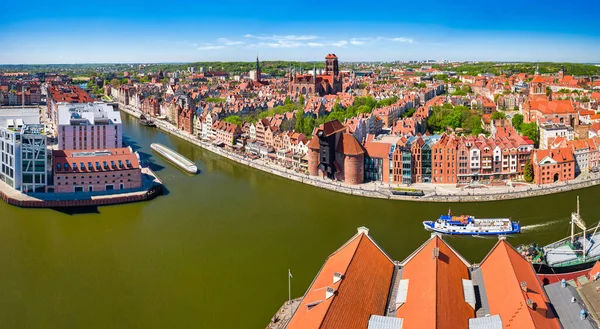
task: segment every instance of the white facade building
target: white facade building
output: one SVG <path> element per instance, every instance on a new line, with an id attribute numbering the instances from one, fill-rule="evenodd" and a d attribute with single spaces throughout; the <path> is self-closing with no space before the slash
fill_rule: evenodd
<path id="1" fill-rule="evenodd" d="M 47 184 L 47 146 L 44 125 L 39 124 L 39 114 L 37 108 L 33 112 L 21 111 L 21 113 L 3 113 L 0 117 L 0 179 L 15 189 L 24 192 L 44 192 Z"/>
<path id="2" fill-rule="evenodd" d="M 569 141 L 574 139 L 574 131 L 572 127 L 564 124 L 565 123 L 544 123 L 539 126 L 539 149 L 545 150 L 549 148 L 548 140 L 550 139 L 554 140 L 556 137 L 560 137 L 564 138 Z"/>
<path id="3" fill-rule="evenodd" d="M 114 110 L 112 106 L 104 103 L 85 103 L 79 104 L 63 103 L 59 103 L 58 108 L 58 131 L 59 149 L 68 150 L 89 150 L 119 148 L 122 147 L 122 124 L 120 112 Z"/>

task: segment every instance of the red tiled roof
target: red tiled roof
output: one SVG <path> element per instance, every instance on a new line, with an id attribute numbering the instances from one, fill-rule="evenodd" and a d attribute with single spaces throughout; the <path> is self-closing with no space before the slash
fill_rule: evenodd
<path id="1" fill-rule="evenodd" d="M 77 86 L 50 86 L 47 91 L 49 96 L 55 102 L 80 103 L 88 103 L 94 101 L 90 95 L 81 88 Z"/>
<path id="2" fill-rule="evenodd" d="M 474 310 L 464 299 L 462 279 L 469 279 L 469 272 L 466 262 L 438 236 L 434 236 L 412 255 L 408 259 L 402 271 L 402 279 L 409 279 L 408 292 L 406 302 L 398 308 L 396 316 L 404 319 L 403 329 L 419 329 L 428 328 L 445 329 L 468 328 L 468 319 L 475 316 Z M 439 248 L 439 257 L 432 257 L 434 248 Z"/>
<path id="3" fill-rule="evenodd" d="M 559 163 L 569 162 L 574 160 L 573 154 L 570 148 L 566 147 L 562 148 L 551 149 L 541 150 L 535 150 L 535 154 L 534 158 L 539 164 L 545 157 L 549 157 Z"/>
<path id="4" fill-rule="evenodd" d="M 346 127 L 341 123 L 337 120 L 331 120 L 333 121 L 326 122 L 319 127 L 319 130 L 323 130 L 323 131 L 327 137 L 338 132 L 346 131 Z"/>
<path id="5" fill-rule="evenodd" d="M 480 265 L 487 296 L 490 315 L 500 315 L 504 327 L 517 328 L 532 328 L 557 329 L 561 327 L 550 306 L 550 302 L 541 285 L 531 264 L 526 260 L 505 240 L 500 240 Z M 535 311 L 527 306 L 526 300 L 531 300 L 535 306 Z M 522 282 L 526 285 L 524 290 L 521 286 Z"/>
<path id="6" fill-rule="evenodd" d="M 122 170 L 129 169 L 136 169 L 140 167 L 139 161 L 136 153 L 132 152 L 130 148 L 115 148 L 117 149 L 99 150 L 96 151 L 108 151 L 111 155 L 86 155 L 86 153 L 90 153 L 94 151 L 78 150 L 56 150 L 52 152 L 54 166 L 53 171 L 59 173 L 101 172 Z M 61 171 L 57 169 L 59 163 L 61 166 Z M 106 161 L 107 167 L 103 167 Z M 121 161 L 121 165 L 119 168 L 119 161 Z M 126 166 L 129 161 L 130 166 Z M 83 168 L 80 167 L 83 162 Z M 95 164 L 98 163 L 99 167 Z M 72 165 L 75 164 L 76 168 Z"/>
<path id="7" fill-rule="evenodd" d="M 340 137 L 337 148 L 337 152 L 343 153 L 345 155 L 357 155 L 364 154 L 364 151 L 361 145 L 352 134 L 344 133 Z"/>
<path id="8" fill-rule="evenodd" d="M 358 233 L 328 258 L 303 298 L 299 307 L 292 317 L 285 329 L 363 329 L 367 327 L 369 318 L 372 314 L 384 315 L 394 268 L 392 261 L 375 243 L 366 233 Z M 326 291 L 328 287 L 336 291 L 331 298 L 326 299 Z M 334 276 L 336 272 L 342 274 L 342 279 L 334 283 Z"/>
<path id="9" fill-rule="evenodd" d="M 538 75 L 536 75 L 531 82 L 534 83 L 545 83 L 546 81 L 545 79 Z"/>

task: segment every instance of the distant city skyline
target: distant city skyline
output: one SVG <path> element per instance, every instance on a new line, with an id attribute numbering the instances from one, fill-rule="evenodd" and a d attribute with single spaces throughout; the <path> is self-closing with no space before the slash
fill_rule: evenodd
<path id="1" fill-rule="evenodd" d="M 231 1 L 220 3 L 202 3 L 182 0 L 177 4 L 136 0 L 121 3 L 108 9 L 91 3 L 51 3 L 39 1 L 28 2 L 26 11 L 20 3 L 8 2 L 0 15 L 0 64 L 134 63 L 224 61 L 252 61 L 258 53 L 261 60 L 321 61 L 327 53 L 336 53 L 342 61 L 384 61 L 429 59 L 459 61 L 529 61 L 600 62 L 600 34 L 593 14 L 600 10 L 600 3 L 578 0 L 570 1 L 567 9 L 562 2 L 551 0 L 542 3 L 507 1 L 500 6 L 467 0 L 459 6 L 442 0 L 429 1 L 425 7 L 422 3 L 379 2 L 377 6 L 367 7 L 362 2 L 326 3 L 309 0 L 297 6 L 281 3 Z"/>

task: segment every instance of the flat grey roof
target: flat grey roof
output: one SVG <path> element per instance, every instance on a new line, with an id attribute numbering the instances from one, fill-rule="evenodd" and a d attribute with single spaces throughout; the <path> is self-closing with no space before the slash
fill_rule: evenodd
<path id="1" fill-rule="evenodd" d="M 553 306 L 559 320 L 564 329 L 597 329 L 597 327 L 593 321 L 591 316 L 587 316 L 586 320 L 580 320 L 580 313 L 583 308 L 588 314 L 588 311 L 576 289 L 569 285 L 563 288 L 559 282 L 544 286 L 544 288 Z M 575 297 L 576 301 L 575 303 L 571 302 L 573 297 Z"/>
<path id="2" fill-rule="evenodd" d="M 16 121 L 18 119 L 22 119 L 24 124 L 40 124 L 39 115 L 39 108 L 26 108 L 0 108 L 0 127 L 7 128 L 7 121 L 10 120 Z"/>

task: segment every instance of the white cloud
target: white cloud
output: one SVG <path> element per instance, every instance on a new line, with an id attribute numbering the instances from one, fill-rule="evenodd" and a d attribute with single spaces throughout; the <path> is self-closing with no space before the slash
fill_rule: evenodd
<path id="1" fill-rule="evenodd" d="M 350 42 L 350 44 L 357 46 L 363 45 L 367 42 L 362 40 L 364 39 L 351 39 Z"/>
<path id="2" fill-rule="evenodd" d="M 398 42 L 408 43 L 412 43 L 415 41 L 411 38 L 402 37 L 398 37 L 396 38 L 392 38 L 391 41 Z"/>
<path id="3" fill-rule="evenodd" d="M 348 42 L 344 40 L 340 40 L 342 41 L 334 42 L 330 45 L 337 47 L 343 47 L 347 45 L 348 43 Z"/>
<path id="4" fill-rule="evenodd" d="M 222 45 L 207 45 L 196 48 L 199 50 L 216 50 L 226 48 L 226 46 Z"/>
<path id="5" fill-rule="evenodd" d="M 262 35 L 258 36 L 250 34 L 247 34 L 243 37 L 248 38 L 262 40 L 285 41 L 303 41 L 314 40 L 319 38 L 318 36 L 310 35 L 298 35 L 300 36 L 294 35 Z"/>
<path id="6" fill-rule="evenodd" d="M 308 42 L 306 45 L 310 47 L 323 47 L 327 45 L 323 43 L 322 43 Z"/>
<path id="7" fill-rule="evenodd" d="M 245 44 L 245 42 L 241 41 L 229 40 L 231 39 L 223 38 L 218 38 L 217 41 L 228 46 L 241 45 Z"/>

